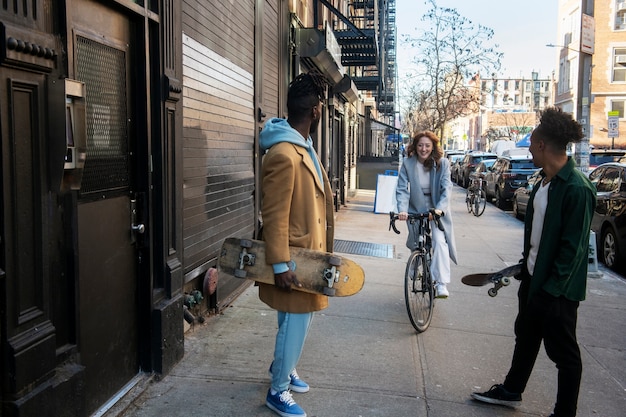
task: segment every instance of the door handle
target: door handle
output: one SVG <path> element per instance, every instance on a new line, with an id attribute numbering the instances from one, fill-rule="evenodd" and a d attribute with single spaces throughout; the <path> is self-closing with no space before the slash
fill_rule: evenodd
<path id="1" fill-rule="evenodd" d="M 137 233 L 142 234 L 145 232 L 145 225 L 143 224 L 132 224 L 131 227 L 133 231 Z"/>

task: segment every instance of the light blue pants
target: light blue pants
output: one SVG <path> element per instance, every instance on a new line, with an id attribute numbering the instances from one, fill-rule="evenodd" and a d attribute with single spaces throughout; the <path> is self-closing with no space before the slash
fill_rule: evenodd
<path id="1" fill-rule="evenodd" d="M 314 313 L 305 313 L 301 314 L 280 312 L 277 312 L 278 320 L 278 329 L 275 342 L 274 359 L 271 369 L 272 375 L 271 388 L 276 391 L 281 392 L 289 388 L 290 379 L 289 375 L 296 366 L 300 358 L 306 338 L 310 328 Z"/>

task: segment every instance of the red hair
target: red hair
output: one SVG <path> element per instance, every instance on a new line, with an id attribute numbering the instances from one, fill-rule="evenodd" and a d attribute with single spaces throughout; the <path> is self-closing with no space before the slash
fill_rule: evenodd
<path id="1" fill-rule="evenodd" d="M 440 145 L 440 141 L 438 137 L 431 131 L 425 131 L 416 133 L 413 137 L 412 141 L 407 148 L 407 158 L 417 153 L 417 145 L 419 141 L 422 137 L 426 137 L 432 142 L 433 148 L 430 159 L 429 157 L 424 163 L 424 166 L 428 169 L 432 168 L 433 165 L 439 162 L 439 161 L 443 156 L 443 151 Z"/>

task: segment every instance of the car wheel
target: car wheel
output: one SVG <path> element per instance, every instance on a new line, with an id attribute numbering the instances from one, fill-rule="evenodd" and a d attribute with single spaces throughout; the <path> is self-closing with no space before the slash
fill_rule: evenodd
<path id="1" fill-rule="evenodd" d="M 495 191 L 495 204 L 498 208 L 503 209 L 505 208 L 504 200 L 502 199 L 501 194 L 499 188 L 496 188 Z"/>
<path id="2" fill-rule="evenodd" d="M 513 198 L 512 207 L 514 216 L 518 219 L 522 220 L 523 218 L 523 217 L 519 211 L 518 202 L 517 204 L 517 200 L 515 197 Z"/>
<path id="3" fill-rule="evenodd" d="M 606 266 L 614 270 L 616 270 L 619 265 L 618 259 L 619 249 L 617 240 L 616 235 L 612 227 L 609 226 L 603 230 L 602 235 L 601 242 L 601 247 L 600 251 L 602 258 L 602 260 Z"/>

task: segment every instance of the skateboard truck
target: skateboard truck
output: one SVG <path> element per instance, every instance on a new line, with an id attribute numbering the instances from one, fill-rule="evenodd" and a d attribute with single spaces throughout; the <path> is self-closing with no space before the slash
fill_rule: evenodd
<path id="1" fill-rule="evenodd" d="M 335 288 L 333 286 L 335 282 L 339 282 L 340 272 L 338 268 L 341 264 L 341 259 L 335 256 L 331 256 L 328 258 L 328 262 L 331 266 L 331 268 L 325 268 L 323 272 L 323 278 L 327 281 L 328 285 L 323 288 L 324 294 L 328 296 L 334 296 L 336 292 Z"/>
<path id="2" fill-rule="evenodd" d="M 247 274 L 247 271 L 245 271 L 244 266 L 253 266 L 256 260 L 256 256 L 254 253 L 250 253 L 246 250 L 252 247 L 252 242 L 246 239 L 242 239 L 240 242 L 240 246 L 243 248 L 239 255 L 239 268 L 234 270 L 234 276 L 238 278 L 246 278 Z"/>
<path id="3" fill-rule="evenodd" d="M 494 298 L 497 294 L 499 289 L 510 284 L 510 280 L 508 277 L 501 275 L 503 274 L 498 274 L 493 276 L 491 280 L 494 284 L 494 286 L 488 290 L 488 295 Z"/>

